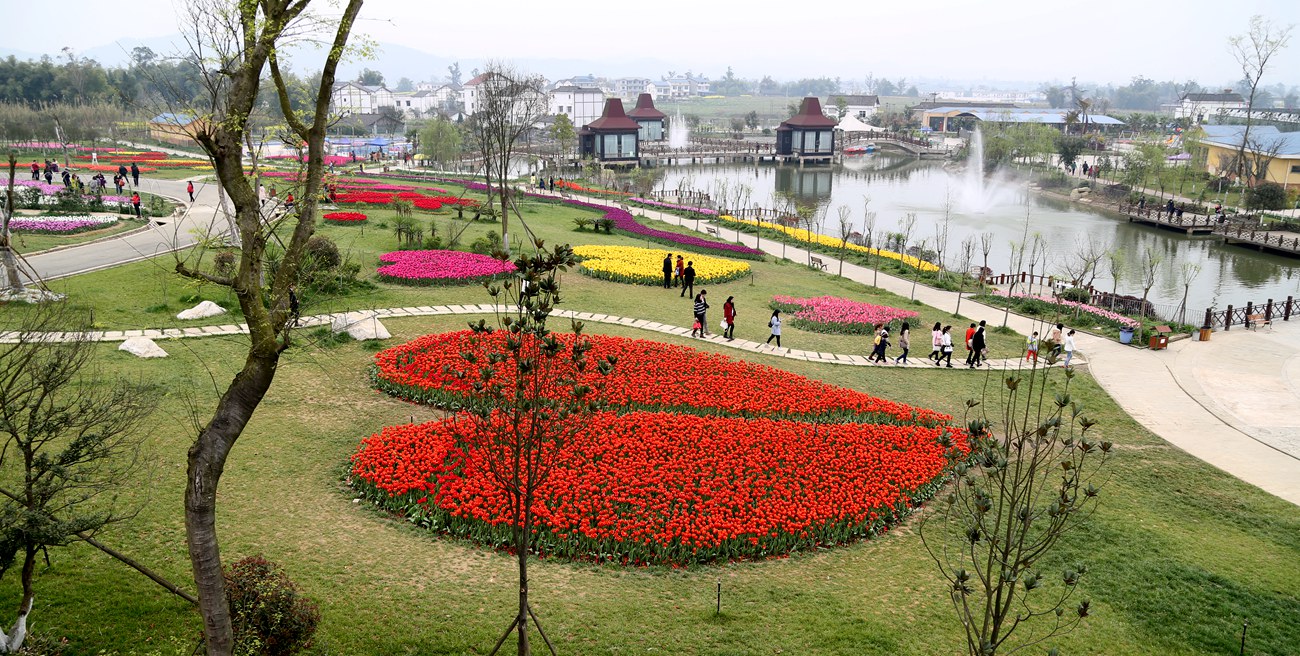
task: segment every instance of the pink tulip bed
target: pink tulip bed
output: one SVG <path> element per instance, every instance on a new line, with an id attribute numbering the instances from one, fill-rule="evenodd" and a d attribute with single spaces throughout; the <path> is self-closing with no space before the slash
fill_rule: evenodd
<path id="1" fill-rule="evenodd" d="M 772 309 L 778 309 L 790 315 L 789 322 L 794 327 L 812 332 L 839 334 L 871 334 L 875 325 L 916 318 L 919 314 L 914 311 L 870 304 L 832 296 L 809 298 L 796 298 L 788 296 L 775 296 L 771 304 Z"/>
<path id="2" fill-rule="evenodd" d="M 477 282 L 515 271 L 513 262 L 498 260 L 487 255 L 445 250 L 410 250 L 390 252 L 380 256 L 381 265 L 377 270 L 380 279 L 401 284 L 422 286 L 467 284 Z"/>
<path id="3" fill-rule="evenodd" d="M 81 215 L 77 216 L 56 216 L 14 217 L 9 224 L 11 231 L 30 234 L 56 234 L 63 235 L 79 233 L 108 227 L 117 223 L 117 218 L 110 216 L 94 216 Z"/>
<path id="4" fill-rule="evenodd" d="M 1140 324 L 1135 319 L 1098 307 L 1062 298 L 1056 298 L 1046 295 L 1034 295 L 1015 293 L 1010 298 L 1012 309 L 1029 314 L 1042 314 L 1036 311 L 1043 305 L 1056 310 L 1061 316 L 1072 315 L 1078 312 L 1104 327 L 1136 329 Z M 1008 295 L 1004 290 L 994 290 L 991 301 L 998 305 L 1007 303 Z M 976 297 L 984 301 L 984 297 Z"/>
<path id="5" fill-rule="evenodd" d="M 698 214 L 710 217 L 714 217 L 718 215 L 717 211 L 707 208 L 676 204 L 636 197 L 628 198 L 629 202 L 635 204 L 656 209 L 660 209 L 689 215 Z"/>

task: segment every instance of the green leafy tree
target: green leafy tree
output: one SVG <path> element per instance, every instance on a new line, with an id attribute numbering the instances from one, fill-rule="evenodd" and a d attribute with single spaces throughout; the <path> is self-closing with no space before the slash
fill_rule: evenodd
<path id="1" fill-rule="evenodd" d="M 1273 182 L 1260 182 L 1246 191 L 1245 205 L 1248 210 L 1279 210 L 1287 208 L 1287 195 L 1283 186 Z"/>
<path id="2" fill-rule="evenodd" d="M 1061 163 L 1067 167 L 1074 166 L 1079 156 L 1084 150 L 1086 143 L 1083 139 L 1076 137 L 1063 136 L 1057 138 L 1057 153 L 1060 157 Z"/>
<path id="3" fill-rule="evenodd" d="M 366 86 L 380 86 L 384 85 L 385 81 L 384 75 L 380 72 L 369 68 L 364 68 L 358 75 L 357 82 Z"/>
<path id="4" fill-rule="evenodd" d="M 752 110 L 746 114 L 744 118 L 746 126 L 751 130 L 757 129 L 760 121 L 758 113 L 756 110 Z"/>
<path id="5" fill-rule="evenodd" d="M 572 147 L 576 134 L 573 124 L 568 115 L 563 113 L 556 116 L 550 128 L 550 137 L 556 142 L 558 151 L 561 158 L 567 158 L 572 151 Z"/>
<path id="6" fill-rule="evenodd" d="M 1049 380 L 1063 370 L 1036 367 L 1007 374 L 998 390 L 996 422 L 986 414 L 994 398 L 968 402 L 969 455 L 954 448 L 949 451 L 954 481 L 920 525 L 923 542 L 947 585 L 947 594 L 964 633 L 966 653 L 972 656 L 995 656 L 1038 646 L 1069 631 L 1090 614 L 1090 601 L 1073 599 L 1088 568 L 1084 563 L 1071 564 L 1050 575 L 1044 568 L 1061 541 L 1095 512 L 1111 443 L 1095 439 L 1089 431 L 1097 424 L 1069 393 L 1074 369 L 1064 369 L 1062 381 Z"/>
<path id="7" fill-rule="evenodd" d="M 419 132 L 419 142 L 420 152 L 429 160 L 443 166 L 458 161 L 462 152 L 462 139 L 461 130 L 453 123 L 445 118 L 439 117 L 425 125 Z"/>

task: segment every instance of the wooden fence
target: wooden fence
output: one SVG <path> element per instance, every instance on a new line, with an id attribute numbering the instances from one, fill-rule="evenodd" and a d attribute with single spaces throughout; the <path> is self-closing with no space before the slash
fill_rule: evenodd
<path id="1" fill-rule="evenodd" d="M 1221 326 L 1223 330 L 1228 331 L 1234 325 L 1246 325 L 1252 316 L 1261 315 L 1265 321 L 1269 322 L 1280 319 L 1287 322 L 1293 315 L 1300 314 L 1300 302 L 1289 295 L 1284 302 L 1276 303 L 1272 299 L 1268 299 L 1266 303 L 1261 305 L 1256 305 L 1248 301 L 1244 307 L 1235 307 L 1229 304 L 1224 310 L 1206 309 L 1203 327 L 1212 328 Z"/>

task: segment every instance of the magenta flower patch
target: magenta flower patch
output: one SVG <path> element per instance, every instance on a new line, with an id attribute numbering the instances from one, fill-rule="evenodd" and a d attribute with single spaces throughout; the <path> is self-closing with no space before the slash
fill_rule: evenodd
<path id="1" fill-rule="evenodd" d="M 515 271 L 515 267 L 512 262 L 499 260 L 486 255 L 446 250 L 415 250 L 390 252 L 379 257 L 382 265 L 376 270 L 382 280 L 411 285 L 443 285 L 464 284 L 479 281 Z"/>

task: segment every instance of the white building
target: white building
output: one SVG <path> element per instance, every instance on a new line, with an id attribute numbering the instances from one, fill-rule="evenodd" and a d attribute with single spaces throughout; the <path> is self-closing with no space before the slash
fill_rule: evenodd
<path id="1" fill-rule="evenodd" d="M 631 77 L 618 78 L 613 81 L 614 94 L 621 97 L 628 98 L 636 98 L 642 93 L 649 93 L 647 87 L 654 85 L 650 78 Z"/>
<path id="2" fill-rule="evenodd" d="M 601 116 L 604 104 L 605 95 L 598 89 L 573 86 L 559 86 L 549 91 L 549 114 L 553 116 L 560 114 L 566 114 L 574 126 L 586 125 Z"/>
<path id="3" fill-rule="evenodd" d="M 465 116 L 472 116 L 479 110 L 485 91 L 493 82 L 489 74 L 485 73 L 477 76 L 467 82 L 460 90 L 460 98 Z M 538 97 L 538 103 L 547 104 L 548 98 Z M 520 107 L 516 106 L 515 110 L 520 111 Z"/>
<path id="4" fill-rule="evenodd" d="M 393 92 L 393 97 L 396 108 L 408 115 L 414 117 L 422 116 L 438 109 L 435 96 L 432 92 L 424 90 L 409 92 Z"/>
<path id="5" fill-rule="evenodd" d="M 389 106 L 395 106 L 393 93 L 384 86 L 366 86 L 353 81 L 335 83 L 331 98 L 331 104 L 335 112 L 349 111 L 353 113 L 375 113 L 380 107 Z"/>
<path id="6" fill-rule="evenodd" d="M 663 94 L 670 98 L 683 98 L 707 95 L 710 91 L 710 83 L 706 78 L 689 75 L 664 78 L 660 84 Z"/>
<path id="7" fill-rule="evenodd" d="M 1207 120 L 1223 110 L 1238 110 L 1247 108 L 1247 104 L 1240 94 L 1233 92 L 1229 88 L 1220 93 L 1186 93 L 1174 108 L 1174 118 L 1179 119 L 1186 118 L 1197 124 L 1203 123 Z"/>
<path id="8" fill-rule="evenodd" d="M 828 97 L 824 108 L 828 114 L 835 114 L 837 119 L 842 119 L 844 116 L 838 116 L 838 108 L 841 98 L 846 103 L 845 112 L 846 116 L 853 116 L 865 122 L 877 113 L 880 103 L 877 95 L 858 95 L 836 94 Z"/>

